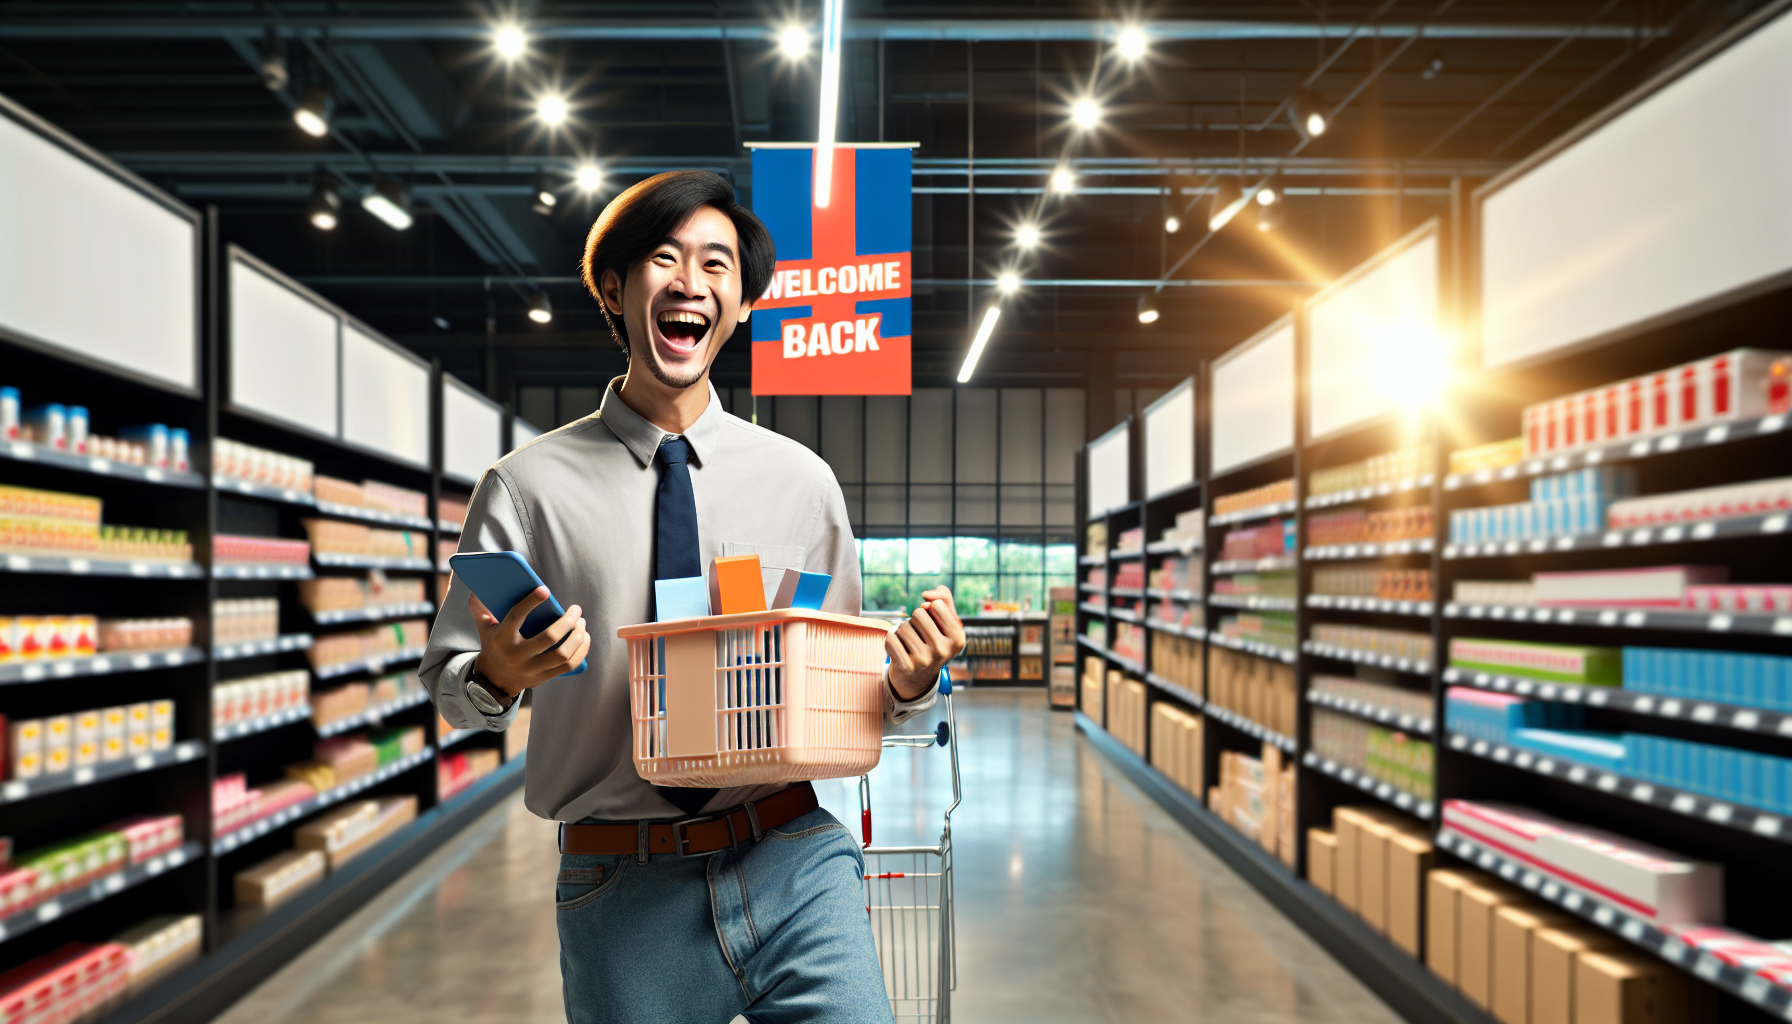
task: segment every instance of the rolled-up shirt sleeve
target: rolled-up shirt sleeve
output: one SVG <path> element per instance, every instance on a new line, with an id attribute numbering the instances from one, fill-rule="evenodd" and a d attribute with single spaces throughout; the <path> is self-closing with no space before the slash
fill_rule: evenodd
<path id="1" fill-rule="evenodd" d="M 469 605 L 470 589 L 455 575 L 438 612 L 418 674 L 442 718 L 456 729 L 506 730 L 514 721 L 522 701 L 516 701 L 504 715 L 488 717 L 473 706 L 464 689 L 481 645 Z M 494 467 L 483 476 L 471 499 L 458 550 L 462 552 L 515 550 L 530 559 L 530 544 L 520 511 L 502 471 Z"/>
<path id="2" fill-rule="evenodd" d="M 828 573 L 831 577 L 830 587 L 823 604 L 823 610 L 856 616 L 862 614 L 862 585 L 858 548 L 853 536 L 843 494 L 837 485 L 825 491 L 815 539 L 809 547 L 804 567 L 807 571 Z M 886 723 L 895 726 L 934 706 L 938 691 L 938 679 L 923 693 L 911 701 L 898 700 L 886 674 L 883 688 L 886 696 Z"/>

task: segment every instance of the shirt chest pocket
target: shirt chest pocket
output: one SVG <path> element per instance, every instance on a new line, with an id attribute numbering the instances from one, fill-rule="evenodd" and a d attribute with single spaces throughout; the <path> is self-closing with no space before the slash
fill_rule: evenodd
<path id="1" fill-rule="evenodd" d="M 725 556 L 757 555 L 760 561 L 763 587 L 766 591 L 768 608 L 785 569 L 802 569 L 807 550 L 806 546 L 752 543 L 736 541 L 723 541 L 721 554 Z"/>

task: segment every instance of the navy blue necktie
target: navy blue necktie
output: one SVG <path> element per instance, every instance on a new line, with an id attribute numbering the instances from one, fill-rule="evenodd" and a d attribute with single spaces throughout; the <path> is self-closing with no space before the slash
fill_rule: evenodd
<path id="1" fill-rule="evenodd" d="M 689 443 L 681 437 L 663 440 L 654 457 L 660 471 L 656 503 L 655 560 L 655 581 L 702 576 L 697 516 L 688 464 L 691 452 Z M 715 794 L 717 789 L 677 787 L 655 787 L 658 792 L 687 815 L 697 815 Z"/>

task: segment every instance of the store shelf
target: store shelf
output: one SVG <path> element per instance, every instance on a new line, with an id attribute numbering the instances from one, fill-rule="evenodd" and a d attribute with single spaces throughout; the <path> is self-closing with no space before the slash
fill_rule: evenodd
<path id="1" fill-rule="evenodd" d="M 83 575 L 116 577 L 196 579 L 204 577 L 204 568 L 195 562 L 180 562 L 112 560 L 66 555 L 8 554 L 0 557 L 0 571 L 56 575 Z"/>
<path id="2" fill-rule="evenodd" d="M 1111 549 L 1108 554 L 1109 559 L 1118 561 L 1121 560 L 1134 560 L 1142 558 L 1144 554 L 1143 549 Z"/>
<path id="3" fill-rule="evenodd" d="M 1395 712 L 1389 709 L 1358 701 L 1341 698 L 1313 689 L 1306 691 L 1306 699 L 1308 703 L 1383 724 L 1391 725 L 1403 731 L 1429 736 L 1434 730 L 1433 720 Z"/>
<path id="4" fill-rule="evenodd" d="M 1347 661 L 1421 675 L 1429 675 L 1432 664 L 1427 660 L 1400 658 L 1356 650 L 1308 640 L 1302 643 L 1302 649 L 1308 653 L 1323 657 Z"/>
<path id="5" fill-rule="evenodd" d="M 307 649 L 312 646 L 313 638 L 310 634 L 289 634 L 263 640 L 215 646 L 214 651 L 215 660 L 223 661 Z"/>
<path id="6" fill-rule="evenodd" d="M 427 571 L 432 570 L 432 561 L 426 557 L 406 557 L 351 554 L 336 552 L 321 552 L 313 551 L 313 559 L 318 566 L 329 568 L 376 568 L 388 570 Z"/>
<path id="7" fill-rule="evenodd" d="M 1637 547 L 1658 547 L 1690 542 L 1772 536 L 1786 533 L 1789 523 L 1789 512 L 1772 513 L 1628 530 L 1616 530 L 1554 538 L 1472 544 L 1447 544 L 1442 552 L 1445 559 L 1457 559 Z"/>
<path id="8" fill-rule="evenodd" d="M 1227 637 L 1222 634 L 1209 632 L 1206 638 L 1209 642 L 1232 649 L 1294 665 L 1297 659 L 1296 652 L 1273 645 L 1236 638 Z"/>
<path id="9" fill-rule="evenodd" d="M 1260 610 L 1285 611 L 1293 611 L 1297 608 L 1294 598 L 1273 597 L 1258 595 L 1241 595 L 1211 594 L 1207 600 L 1208 604 L 1219 607 Z"/>
<path id="10" fill-rule="evenodd" d="M 1201 696 L 1177 683 L 1151 672 L 1147 671 L 1144 675 L 1145 680 L 1150 684 L 1175 696 L 1198 710 L 1204 708 L 1206 702 Z"/>
<path id="11" fill-rule="evenodd" d="M 376 524 L 426 531 L 432 529 L 432 521 L 425 517 L 414 516 L 325 501 L 315 501 L 315 507 L 319 513 Z"/>
<path id="12" fill-rule="evenodd" d="M 1080 583 L 1076 586 L 1079 592 L 1100 594 L 1105 593 L 1105 587 L 1093 584 L 1085 583 Z"/>
<path id="13" fill-rule="evenodd" d="M 286 726 L 310 718 L 313 711 L 307 704 L 281 711 L 221 726 L 214 726 L 213 739 L 217 742 L 228 741 Z"/>
<path id="14" fill-rule="evenodd" d="M 1303 757 L 1302 762 L 1305 766 L 1350 785 L 1399 809 L 1422 819 L 1430 820 L 1435 809 L 1433 802 L 1397 788 L 1388 783 L 1376 780 L 1365 774 L 1309 750 Z"/>
<path id="15" fill-rule="evenodd" d="M 1190 555 L 1203 549 L 1201 542 L 1192 540 L 1187 542 L 1177 541 L 1160 541 L 1147 544 L 1145 548 L 1146 554 L 1161 555 Z"/>
<path id="16" fill-rule="evenodd" d="M 1149 597 L 1179 601 L 1187 603 L 1198 603 L 1202 602 L 1202 594 L 1198 591 L 1183 589 L 1172 589 L 1166 590 L 1146 587 L 1145 594 Z"/>
<path id="17" fill-rule="evenodd" d="M 248 825 L 217 837 L 212 844 L 213 855 L 221 856 L 276 829 L 344 800 L 416 767 L 435 757 L 437 749 L 426 745 L 422 750 L 355 779 L 332 788 Z"/>
<path id="18" fill-rule="evenodd" d="M 1095 615 L 1106 616 L 1107 610 L 1105 606 L 1097 605 L 1088 602 L 1078 603 L 1078 609 L 1083 612 Z"/>
<path id="19" fill-rule="evenodd" d="M 1617 686 L 1601 686 L 1554 682 L 1507 675 L 1474 672 L 1448 666 L 1443 673 L 1444 682 L 1545 700 L 1579 704 L 1756 733 L 1792 737 L 1792 713 L 1685 698 L 1676 698 L 1624 689 Z"/>
<path id="20" fill-rule="evenodd" d="M 1295 752 L 1296 744 L 1293 739 L 1266 727 L 1249 718 L 1227 709 L 1208 702 L 1203 709 L 1206 714 L 1257 739 L 1267 742 L 1289 753 Z"/>
<path id="21" fill-rule="evenodd" d="M 1742 967 L 1725 963 L 1709 953 L 1690 946 L 1668 931 L 1605 900 L 1548 876 L 1501 852 L 1446 827 L 1436 836 L 1437 847 L 1538 895 L 1555 904 L 1728 992 L 1783 1018 L 1792 1020 L 1792 987 L 1777 984 Z"/>
<path id="22" fill-rule="evenodd" d="M 1207 521 L 1209 526 L 1218 526 L 1264 518 L 1295 512 L 1298 504 L 1294 501 L 1285 501 L 1241 510 L 1235 512 L 1210 516 Z"/>
<path id="23" fill-rule="evenodd" d="M 64 658 L 0 664 L 0 685 L 34 682 L 148 670 L 192 664 L 204 661 L 203 649 L 189 648 L 149 652 L 120 651 L 86 657 Z"/>
<path id="24" fill-rule="evenodd" d="M 1788 417 L 1783 413 L 1758 418 L 1664 433 L 1645 438 L 1594 445 L 1574 452 L 1533 459 L 1496 470 L 1484 470 L 1471 474 L 1453 474 L 1444 477 L 1443 490 L 1452 490 L 1504 480 L 1518 479 L 1623 461 L 1630 461 L 1704 447 L 1726 444 L 1781 432 L 1787 427 Z"/>
<path id="25" fill-rule="evenodd" d="M 362 712 L 336 719 L 317 726 L 316 731 L 320 737 L 333 736 L 358 727 L 380 724 L 388 717 L 413 707 L 429 702 L 428 693 L 417 691 L 389 702 L 368 708 Z"/>
<path id="26" fill-rule="evenodd" d="M 1105 564 L 1105 558 L 1098 556 L 1093 556 L 1085 555 L 1079 557 L 1078 564 L 1082 566 L 1100 566 Z"/>
<path id="27" fill-rule="evenodd" d="M 425 648 L 417 647 L 404 649 L 367 658 L 325 666 L 313 670 L 315 677 L 320 680 L 335 678 L 363 671 L 378 672 L 392 665 L 421 658 Z"/>
<path id="28" fill-rule="evenodd" d="M 1316 509 L 1369 500 L 1380 497 L 1429 488 L 1436 478 L 1431 474 L 1424 474 L 1417 477 L 1405 479 L 1397 482 L 1387 482 L 1306 497 L 1304 504 L 1306 509 Z"/>
<path id="29" fill-rule="evenodd" d="M 258 484 L 219 474 L 213 474 L 214 485 L 219 491 L 290 504 L 315 507 L 316 503 L 314 496 L 307 492 Z"/>
<path id="30" fill-rule="evenodd" d="M 1208 570 L 1214 575 L 1289 570 L 1297 567 L 1298 561 L 1292 554 L 1255 559 L 1244 559 L 1222 560 L 1212 563 Z"/>
<path id="31" fill-rule="evenodd" d="M 1145 592 L 1144 588 L 1125 587 L 1109 587 L 1109 595 L 1119 597 L 1129 597 L 1136 598 L 1145 596 Z"/>
<path id="32" fill-rule="evenodd" d="M 206 487 L 203 475 L 144 466 L 88 455 L 78 455 L 22 441 L 13 441 L 0 445 L 0 459 L 38 464 L 71 471 L 159 485 L 202 490 Z"/>
<path id="33" fill-rule="evenodd" d="M 178 848 L 97 879 L 80 888 L 66 892 L 37 906 L 0 919 L 0 942 L 15 938 L 50 922 L 134 887 L 201 856 L 204 848 L 198 841 L 188 841 Z"/>
<path id="34" fill-rule="evenodd" d="M 438 519 L 436 523 L 438 531 L 444 534 L 453 535 L 458 535 L 462 533 L 464 529 L 464 524 L 454 522 L 444 519 Z"/>
<path id="35" fill-rule="evenodd" d="M 1442 612 L 1444 617 L 1543 624 L 1659 630 L 1701 633 L 1726 633 L 1785 636 L 1792 635 L 1792 614 L 1724 612 L 1674 608 L 1553 608 L 1525 606 L 1462 604 L 1452 602 L 1445 605 Z"/>
<path id="36" fill-rule="evenodd" d="M 1305 599 L 1306 607 L 1319 609 L 1368 612 L 1414 616 L 1428 618 L 1433 612 L 1433 601 L 1395 601 L 1370 597 L 1316 594 L 1308 594 Z"/>
<path id="37" fill-rule="evenodd" d="M 220 579 L 276 579 L 295 580 L 312 579 L 315 575 L 309 566 L 300 564 L 272 563 L 237 563 L 231 564 L 215 565 L 212 570 L 213 577 Z"/>
<path id="38" fill-rule="evenodd" d="M 1149 629 L 1198 641 L 1207 639 L 1206 629 L 1202 627 L 1181 627 L 1160 621 L 1148 619 L 1145 623 Z"/>
<path id="39" fill-rule="evenodd" d="M 352 622 L 375 621 L 404 617 L 433 614 L 436 608 L 431 602 L 421 602 L 381 606 L 373 608 L 347 609 L 311 613 L 312 620 L 319 625 L 331 625 Z"/>
<path id="40" fill-rule="evenodd" d="M 1108 617 L 1117 620 L 1137 624 L 1142 621 L 1142 617 L 1138 614 L 1118 607 L 1113 607 L 1107 613 Z"/>
<path id="41" fill-rule="evenodd" d="M 438 749 L 445 749 L 487 731 L 479 729 L 456 729 L 439 737 L 437 741 Z"/>
<path id="42" fill-rule="evenodd" d="M 1782 842 L 1792 843 L 1792 829 L 1781 815 L 1685 792 L 1666 786 L 1645 782 L 1582 763 L 1476 739 L 1458 733 L 1448 733 L 1448 744 L 1451 749 L 1641 803 L 1648 804 L 1667 811 Z"/>
<path id="43" fill-rule="evenodd" d="M 75 768 L 67 772 L 41 776 L 31 779 L 12 779 L 0 786 L 0 803 L 10 803 L 154 770 L 203 757 L 206 751 L 204 740 L 189 740 L 174 745 L 168 750 L 145 753 L 115 761 Z"/>
<path id="44" fill-rule="evenodd" d="M 1307 560 L 1331 560 L 1364 559 L 1426 553 L 1433 551 L 1434 542 L 1430 537 L 1372 543 L 1312 546 L 1304 548 L 1303 557 Z"/>

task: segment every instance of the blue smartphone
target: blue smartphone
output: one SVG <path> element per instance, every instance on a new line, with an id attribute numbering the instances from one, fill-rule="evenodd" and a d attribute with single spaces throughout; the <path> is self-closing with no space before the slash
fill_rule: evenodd
<path id="1" fill-rule="evenodd" d="M 451 569 L 495 616 L 502 620 L 526 595 L 545 585 L 520 553 L 509 551 L 457 553 L 450 558 Z M 526 638 L 536 636 L 566 613 L 551 592 L 548 599 L 530 613 L 521 627 L 521 635 Z M 574 675 L 584 672 L 589 665 L 586 659 L 574 670 L 564 675 Z"/>

